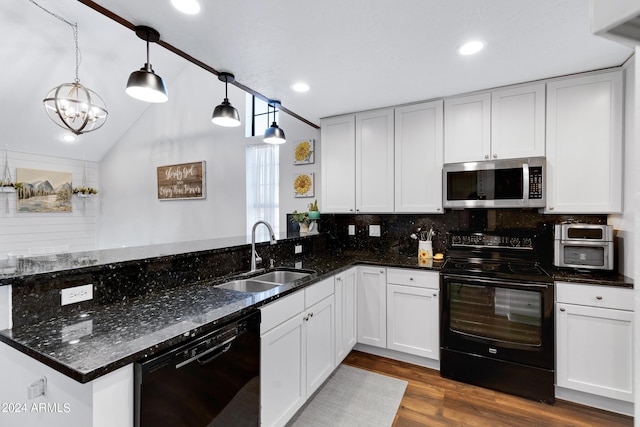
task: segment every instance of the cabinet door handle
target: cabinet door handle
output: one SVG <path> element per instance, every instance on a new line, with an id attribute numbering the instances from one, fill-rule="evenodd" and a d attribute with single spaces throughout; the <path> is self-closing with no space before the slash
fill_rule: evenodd
<path id="1" fill-rule="evenodd" d="M 341 281 L 343 279 L 341 277 L 337 277 L 336 279 L 337 281 Z"/>
<path id="2" fill-rule="evenodd" d="M 564 308 L 560 308 L 561 313 L 562 312 L 565 312 L 567 310 Z"/>
<path id="3" fill-rule="evenodd" d="M 554 210 L 554 207 L 550 206 L 552 207 L 549 207 L 550 212 L 551 211 Z"/>
<path id="4" fill-rule="evenodd" d="M 602 300 L 604 298 L 601 296 L 596 296 L 597 301 L 598 300 Z"/>
<path id="5" fill-rule="evenodd" d="M 489 155 L 487 153 L 485 156 L 485 159 L 489 159 Z"/>
<path id="6" fill-rule="evenodd" d="M 380 274 L 383 274 L 384 272 L 384 270 L 380 270 Z"/>
<path id="7" fill-rule="evenodd" d="M 493 154 L 493 158 L 497 158 L 498 157 L 497 154 Z"/>
<path id="8" fill-rule="evenodd" d="M 437 297 L 437 293 L 435 293 L 434 292 L 433 297 Z"/>
<path id="9" fill-rule="evenodd" d="M 412 277 L 410 277 L 409 280 L 412 281 L 415 279 Z"/>

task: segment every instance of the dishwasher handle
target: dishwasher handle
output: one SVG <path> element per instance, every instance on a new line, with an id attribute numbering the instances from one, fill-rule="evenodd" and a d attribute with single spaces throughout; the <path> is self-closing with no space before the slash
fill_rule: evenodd
<path id="1" fill-rule="evenodd" d="M 209 349 L 202 353 L 176 365 L 176 369 L 180 368 L 197 360 L 200 365 L 204 365 L 212 361 L 221 355 L 227 352 L 231 347 L 234 340 L 238 337 L 235 335 L 230 338 L 219 344 Z M 211 353 L 219 349 L 222 348 L 222 350 L 216 353 L 212 356 L 202 361 L 202 357 Z"/>

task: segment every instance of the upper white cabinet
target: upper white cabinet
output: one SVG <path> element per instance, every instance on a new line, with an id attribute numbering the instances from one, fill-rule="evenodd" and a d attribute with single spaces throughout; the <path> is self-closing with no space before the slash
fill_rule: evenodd
<path id="1" fill-rule="evenodd" d="M 355 194 L 355 118 L 352 114 L 323 120 L 321 126 L 322 149 L 321 154 L 321 181 L 322 207 L 324 212 L 339 213 L 354 212 Z"/>
<path id="2" fill-rule="evenodd" d="M 444 153 L 445 163 L 542 156 L 545 156 L 545 84 L 538 84 L 508 88 L 487 93 L 445 99 L 445 144 Z"/>
<path id="3" fill-rule="evenodd" d="M 552 82 L 547 84 L 547 140 L 546 147 L 547 169 L 547 208 L 546 213 L 611 213 L 620 212 L 622 208 L 622 144 L 623 88 L 622 70 L 608 73 L 598 74 Z"/>
<path id="4" fill-rule="evenodd" d="M 322 195 L 323 211 L 337 213 L 380 213 L 393 212 L 393 198 L 394 166 L 393 157 L 394 113 L 392 108 L 353 115 L 336 117 L 322 121 L 321 134 L 323 147 L 322 152 Z"/>
<path id="5" fill-rule="evenodd" d="M 539 156 L 545 156 L 545 84 L 537 84 L 506 89 L 492 92 L 491 111 L 491 157 L 496 158 L 519 158 Z"/>
<path id="6" fill-rule="evenodd" d="M 452 163 L 489 159 L 491 149 L 491 113 L 490 109 L 491 103 L 491 93 L 484 93 L 475 95 L 444 99 L 445 128 L 444 151 L 444 163 Z"/>
<path id="7" fill-rule="evenodd" d="M 356 202 L 355 206 L 356 212 L 371 213 L 380 213 L 393 212 L 394 194 L 394 113 L 393 109 L 384 109 L 356 115 Z"/>
<path id="8" fill-rule="evenodd" d="M 399 108 L 395 108 L 395 212 L 402 213 L 443 213 L 442 202 L 443 129 L 443 101 L 439 100 Z"/>

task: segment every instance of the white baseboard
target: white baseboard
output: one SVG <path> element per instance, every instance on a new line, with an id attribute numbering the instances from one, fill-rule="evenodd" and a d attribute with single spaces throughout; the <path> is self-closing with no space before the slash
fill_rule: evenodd
<path id="1" fill-rule="evenodd" d="M 628 402 L 595 395 L 565 388 L 556 386 L 555 391 L 556 398 L 559 399 L 612 412 L 634 417 L 634 405 L 632 402 Z"/>
<path id="2" fill-rule="evenodd" d="M 440 371 L 440 364 L 439 360 L 434 360 L 397 351 L 359 343 L 353 348 L 356 350 L 375 355 L 413 364 L 417 365 Z"/>

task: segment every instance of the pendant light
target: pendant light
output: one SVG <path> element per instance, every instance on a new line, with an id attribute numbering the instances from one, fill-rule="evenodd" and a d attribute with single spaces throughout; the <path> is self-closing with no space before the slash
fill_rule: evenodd
<path id="1" fill-rule="evenodd" d="M 275 115 L 277 107 L 281 105 L 280 101 L 275 101 L 273 100 L 268 102 L 268 108 L 272 106 L 274 110 L 274 120 L 269 128 L 265 130 L 264 135 L 263 142 L 270 144 L 282 144 L 286 142 L 285 135 L 284 131 L 277 126 Z M 269 109 L 268 112 L 268 116 L 267 121 L 269 118 Z"/>
<path id="2" fill-rule="evenodd" d="M 215 107 L 211 121 L 217 125 L 225 127 L 238 127 L 241 123 L 238 112 L 229 102 L 227 88 L 228 83 L 233 83 L 235 79 L 234 75 L 226 72 L 222 72 L 218 75 L 218 79 L 225 82 L 225 97 L 222 103 Z"/>
<path id="3" fill-rule="evenodd" d="M 71 83 L 64 83 L 52 89 L 43 100 L 45 110 L 50 119 L 57 125 L 77 135 L 96 130 L 103 126 L 106 121 L 108 114 L 105 103 L 98 94 L 80 84 L 79 75 L 80 53 L 78 39 L 78 28 L 77 23 L 72 23 L 53 13 L 33 1 L 32 3 L 44 11 L 72 27 L 75 41 L 75 80 Z"/>
<path id="4" fill-rule="evenodd" d="M 149 42 L 156 42 L 160 40 L 160 35 L 155 29 L 145 26 L 137 26 L 134 31 L 138 37 L 146 41 L 147 55 L 147 61 L 141 69 L 132 73 L 127 81 L 126 93 L 132 97 L 146 102 L 157 103 L 167 102 L 168 98 L 167 90 L 162 78 L 153 72 L 149 59 Z"/>

